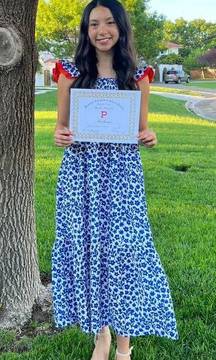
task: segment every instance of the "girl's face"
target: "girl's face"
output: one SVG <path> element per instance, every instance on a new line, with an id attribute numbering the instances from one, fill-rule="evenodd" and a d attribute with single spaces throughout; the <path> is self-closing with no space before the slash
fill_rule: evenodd
<path id="1" fill-rule="evenodd" d="M 95 48 L 97 52 L 106 52 L 112 49 L 117 42 L 119 38 L 119 31 L 116 23 L 111 12 L 108 8 L 101 6 L 96 6 L 91 12 L 89 18 L 89 22 L 88 33 L 91 43 Z"/>

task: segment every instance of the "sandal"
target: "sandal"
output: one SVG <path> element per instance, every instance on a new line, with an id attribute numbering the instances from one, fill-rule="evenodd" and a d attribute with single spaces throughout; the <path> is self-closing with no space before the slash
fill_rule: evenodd
<path id="1" fill-rule="evenodd" d="M 133 348 L 133 345 L 129 350 L 129 352 L 127 353 L 123 353 L 119 352 L 116 348 L 116 358 L 117 360 L 117 356 L 121 356 L 124 357 L 132 355 L 131 354 L 131 352 Z"/>

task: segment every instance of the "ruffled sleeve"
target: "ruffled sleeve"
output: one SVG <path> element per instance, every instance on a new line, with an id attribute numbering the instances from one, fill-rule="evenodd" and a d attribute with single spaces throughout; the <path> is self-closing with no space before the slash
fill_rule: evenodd
<path id="1" fill-rule="evenodd" d="M 79 77 L 80 74 L 75 64 L 74 64 L 67 60 L 61 60 L 57 61 L 52 73 L 52 78 L 54 82 L 58 82 L 58 81 L 60 74 L 63 74 L 66 78 L 70 79 Z"/>
<path id="2" fill-rule="evenodd" d="M 137 68 L 135 72 L 134 78 L 136 82 L 138 82 L 147 76 L 148 76 L 150 84 L 153 81 L 155 73 L 154 69 L 150 66 L 146 65 L 143 67 Z"/>

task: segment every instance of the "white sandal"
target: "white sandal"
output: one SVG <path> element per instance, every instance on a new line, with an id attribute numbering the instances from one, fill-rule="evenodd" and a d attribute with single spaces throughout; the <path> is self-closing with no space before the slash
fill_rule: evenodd
<path id="1" fill-rule="evenodd" d="M 118 354 L 119 357 L 120 356 L 124 357 L 132 355 L 131 354 L 131 352 L 133 348 L 133 345 L 129 350 L 129 352 L 127 353 L 123 353 L 119 352 L 116 348 L 116 359 Z"/>

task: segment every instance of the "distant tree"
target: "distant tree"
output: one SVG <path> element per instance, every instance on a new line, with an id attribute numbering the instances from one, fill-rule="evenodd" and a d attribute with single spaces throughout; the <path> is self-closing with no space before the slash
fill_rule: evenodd
<path id="1" fill-rule="evenodd" d="M 144 30 L 143 35 L 140 31 L 139 36 L 141 46 L 138 45 L 138 53 L 144 54 L 144 55 L 149 62 L 153 62 L 157 56 L 159 52 L 161 47 L 161 43 L 163 40 L 163 34 L 164 18 L 159 16 L 155 13 L 154 14 L 150 14 L 147 18 L 144 24 Z"/>
<path id="2" fill-rule="evenodd" d="M 216 48 L 212 49 L 207 52 L 201 56 L 198 57 L 198 63 L 202 65 L 203 66 L 216 67 Z"/>
<path id="3" fill-rule="evenodd" d="M 88 2 L 87 0 L 63 0 L 39 0 L 36 30 L 36 39 L 39 50 L 49 50 L 57 57 L 72 57 L 78 40 L 79 32 L 79 26 L 82 12 L 84 7 Z"/>
<path id="4" fill-rule="evenodd" d="M 210 23 L 202 19 L 196 19 L 191 21 L 187 21 L 183 18 L 179 18 L 174 22 L 169 21 L 165 21 L 164 28 L 164 40 L 169 41 L 174 41 L 183 46 L 183 48 L 179 53 L 184 57 L 190 54 L 191 51 L 197 49 L 205 50 L 216 46 L 216 23 Z"/>
<path id="5" fill-rule="evenodd" d="M 173 42 L 180 44 L 184 46 L 185 42 L 184 33 L 185 33 L 185 29 L 187 25 L 187 21 L 182 18 L 179 18 L 181 19 L 177 19 L 175 22 L 169 21 L 171 20 L 166 20 L 164 24 L 164 42 L 172 41 Z"/>
<path id="6" fill-rule="evenodd" d="M 148 1 L 138 0 L 122 0 L 122 2 L 125 6 L 129 14 L 134 34 L 135 45 L 138 56 L 141 57 L 150 62 L 157 56 L 160 49 L 160 45 L 163 38 L 164 17 L 160 16 L 155 13 L 148 13 Z"/>
<path id="7" fill-rule="evenodd" d="M 198 69 L 202 67 L 201 63 L 198 62 L 199 57 L 203 55 L 204 51 L 205 50 L 199 49 L 194 49 L 196 50 L 192 50 L 188 56 L 184 58 L 183 64 L 184 68 L 188 71 L 190 71 L 194 69 Z"/>

